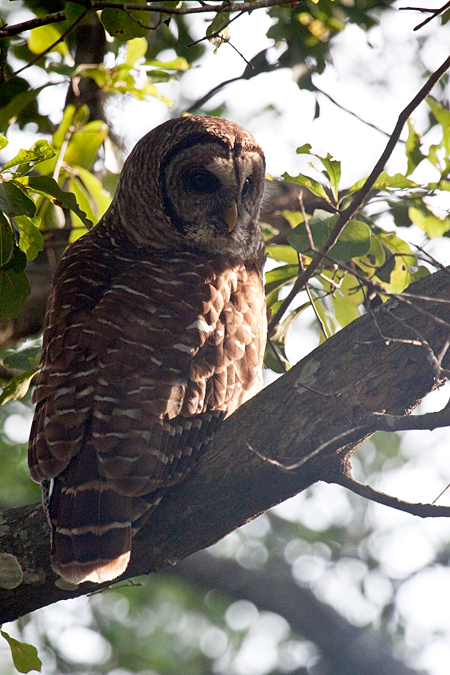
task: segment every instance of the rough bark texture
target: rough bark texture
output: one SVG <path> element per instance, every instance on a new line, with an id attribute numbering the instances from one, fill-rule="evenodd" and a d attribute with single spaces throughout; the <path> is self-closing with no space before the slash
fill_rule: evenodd
<path id="1" fill-rule="evenodd" d="M 238 410 L 221 428 L 196 468 L 184 483 L 171 490 L 134 543 L 131 561 L 124 578 L 152 572 L 171 566 L 193 553 L 210 545 L 257 515 L 320 480 L 331 482 L 335 481 L 348 457 L 365 439 L 364 431 L 357 429 L 360 418 L 370 412 L 409 413 L 436 385 L 429 349 L 438 354 L 447 340 L 450 328 L 450 274 L 440 272 L 411 286 L 407 292 L 444 300 L 440 303 L 415 299 L 412 306 L 396 300 L 378 309 L 374 318 L 369 315 L 362 317 L 330 339 L 256 397 Z M 2 551 L 16 556 L 24 573 L 24 581 L 12 589 L 5 588 L 0 594 L 0 622 L 10 620 L 60 599 L 78 596 L 94 589 L 91 583 L 74 590 L 64 590 L 49 565 L 46 527 L 41 509 L 35 505 L 4 512 L 0 525 Z M 296 471 L 284 472 L 258 457 L 251 448 L 266 456 L 288 464 L 307 456 L 328 439 L 331 443 Z M 344 444 L 336 436 L 354 428 L 353 435 L 347 436 Z M 420 335 L 426 342 L 425 347 L 410 343 Z"/>

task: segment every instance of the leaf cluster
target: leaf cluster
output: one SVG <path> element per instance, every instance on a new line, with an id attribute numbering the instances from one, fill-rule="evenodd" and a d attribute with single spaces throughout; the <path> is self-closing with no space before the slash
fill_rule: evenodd
<path id="1" fill-rule="evenodd" d="M 322 341 L 375 305 L 404 290 L 413 282 L 429 274 L 430 262 L 408 243 L 406 229 L 414 224 L 423 230 L 427 237 L 449 236 L 450 220 L 445 212 L 432 205 L 449 190 L 450 150 L 448 132 L 450 121 L 450 113 L 431 96 L 427 100 L 435 120 L 442 130 L 442 139 L 425 150 L 426 144 L 415 130 L 412 121 L 408 121 L 408 138 L 404 146 L 407 172 L 390 175 L 384 170 L 375 182 L 365 206 L 358 211 L 357 217 L 348 222 L 335 245 L 324 257 L 309 283 L 308 295 L 301 291 L 289 311 L 273 330 L 266 354 L 266 364 L 277 372 L 283 372 L 289 365 L 285 349 L 289 332 L 296 318 L 311 306 L 314 310 Z M 284 173 L 284 180 L 304 188 L 323 201 L 323 207 L 310 214 L 304 210 L 283 210 L 282 214 L 291 228 L 284 244 L 271 245 L 273 230 L 268 234 L 267 253 L 278 264 L 266 274 L 266 292 L 269 322 L 283 304 L 287 289 L 291 288 L 301 271 L 307 269 L 313 259 L 321 255 L 320 251 L 336 224 L 339 215 L 366 180 L 361 179 L 348 189 L 340 189 L 341 166 L 329 154 L 323 157 L 313 153 L 308 143 L 297 149 L 297 153 L 308 158 L 309 171 L 292 176 Z M 415 182 L 411 176 L 422 163 L 427 163 L 439 176 L 425 185 Z M 377 222 L 388 213 L 400 230 L 390 231 L 381 227 Z"/>

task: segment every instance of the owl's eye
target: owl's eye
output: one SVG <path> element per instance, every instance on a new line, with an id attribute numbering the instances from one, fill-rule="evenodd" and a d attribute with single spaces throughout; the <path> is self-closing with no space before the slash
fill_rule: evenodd
<path id="1" fill-rule="evenodd" d="M 201 194 L 210 194 L 219 190 L 221 183 L 219 179 L 208 171 L 197 171 L 186 174 L 184 181 L 185 185 L 188 190 Z"/>
<path id="2" fill-rule="evenodd" d="M 253 184 L 253 176 L 250 175 L 245 179 L 241 194 L 243 198 L 247 195 Z"/>

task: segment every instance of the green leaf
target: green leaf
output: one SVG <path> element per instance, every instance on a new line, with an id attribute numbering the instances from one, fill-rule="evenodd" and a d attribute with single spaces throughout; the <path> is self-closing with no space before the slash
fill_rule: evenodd
<path id="1" fill-rule="evenodd" d="M 14 665 L 17 670 L 21 673 L 27 673 L 33 670 L 41 671 L 42 663 L 38 656 L 37 650 L 34 646 L 20 642 L 10 636 L 5 631 L 1 630 L 1 634 L 9 644 Z"/>
<path id="2" fill-rule="evenodd" d="M 339 184 L 341 176 L 341 164 L 339 161 L 331 159 L 331 155 L 328 154 L 326 158 L 319 157 L 320 160 L 325 167 L 327 176 L 329 180 L 333 196 L 336 202 L 338 202 L 338 192 Z"/>
<path id="3" fill-rule="evenodd" d="M 102 120 L 95 120 L 85 125 L 83 128 L 75 132 L 71 137 L 66 151 L 64 157 L 64 161 L 69 164 L 83 167 L 87 169 L 91 169 L 97 158 L 98 150 L 105 140 L 108 134 L 108 127 Z"/>
<path id="4" fill-rule="evenodd" d="M 21 113 L 29 104 L 33 102 L 41 91 L 46 87 L 55 85 L 55 82 L 49 82 L 44 85 L 32 90 L 21 92 L 12 98 L 7 105 L 0 109 L 0 128 L 4 130 L 12 123 L 15 122 Z"/>
<path id="5" fill-rule="evenodd" d="M 417 261 L 409 245 L 405 241 L 401 239 L 394 233 L 385 232 L 379 235 L 380 240 L 387 249 L 394 255 L 393 262 L 394 265 L 389 274 L 389 286 L 388 290 L 393 293 L 401 293 L 411 282 L 411 278 L 412 274 L 410 270 L 411 266 L 417 266 Z M 389 266 L 385 265 L 384 271 Z M 385 276 L 381 272 L 379 276 Z"/>
<path id="6" fill-rule="evenodd" d="M 346 225 L 337 242 L 331 250 L 329 255 L 335 260 L 345 263 L 355 257 L 364 255 L 369 251 L 371 234 L 370 229 L 366 224 L 359 221 L 351 220 Z M 319 249 L 325 242 L 337 223 L 338 216 L 331 216 L 328 212 L 321 210 L 316 210 L 313 217 L 309 220 L 309 224 L 314 243 L 316 249 Z M 295 250 L 301 253 L 309 253 L 311 249 L 306 229 L 303 222 L 288 235 L 288 242 L 293 246 Z"/>
<path id="7" fill-rule="evenodd" d="M 82 188 L 85 192 L 92 203 L 93 219 L 95 223 L 106 211 L 111 204 L 112 198 L 110 194 L 103 188 L 102 183 L 98 180 L 94 174 L 82 167 L 74 166 L 74 169 L 81 180 Z"/>
<path id="8" fill-rule="evenodd" d="M 267 272 L 265 276 L 266 276 L 265 292 L 267 297 L 276 290 L 278 290 L 285 285 L 292 282 L 298 275 L 298 265 L 283 265 Z"/>
<path id="9" fill-rule="evenodd" d="M 407 120 L 408 127 L 408 137 L 405 146 L 408 163 L 407 166 L 406 176 L 409 176 L 426 157 L 421 151 L 420 135 L 415 131 L 413 121 L 409 119 Z"/>
<path id="10" fill-rule="evenodd" d="M 15 245 L 13 252 L 12 258 L 6 266 L 0 267 L 0 321 L 6 321 L 18 315 L 21 310 L 26 299 L 29 295 L 31 290 L 28 279 L 24 271 L 26 264 L 26 254 Z"/>
<path id="11" fill-rule="evenodd" d="M 66 107 L 63 113 L 63 117 L 57 129 L 53 135 L 52 142 L 54 147 L 60 149 L 67 135 L 69 128 L 72 123 L 76 110 L 75 106 L 69 103 Z"/>
<path id="12" fill-rule="evenodd" d="M 444 217 L 441 219 L 428 210 L 422 202 L 418 207 L 411 206 L 408 210 L 408 214 L 412 222 L 416 224 L 421 229 L 427 232 L 427 233 L 430 238 L 441 237 L 450 230 L 450 217 Z"/>
<path id="13" fill-rule="evenodd" d="M 282 210 L 281 213 L 288 222 L 293 230 L 299 223 L 303 222 L 303 214 L 299 211 Z"/>
<path id="14" fill-rule="evenodd" d="M 23 370 L 36 370 L 39 366 L 42 349 L 40 345 L 17 350 L 13 349 L 2 351 L 3 361 L 4 365 L 8 368 Z"/>
<path id="15" fill-rule="evenodd" d="M 329 199 L 323 186 L 319 182 L 312 178 L 301 173 L 294 177 L 288 174 L 289 173 L 284 173 L 282 178 L 288 182 L 293 182 L 293 183 L 307 187 L 312 193 L 324 199 L 329 202 Z"/>
<path id="16" fill-rule="evenodd" d="M 291 246 L 281 245 L 271 245 L 266 248 L 266 252 L 268 257 L 278 261 L 287 263 L 293 265 L 298 264 L 298 254 Z"/>
<path id="17" fill-rule="evenodd" d="M 66 1 L 65 4 L 64 10 L 66 18 L 71 24 L 75 21 L 86 12 L 86 8 L 82 5 L 75 3 Z"/>
<path id="18" fill-rule="evenodd" d="M 20 215 L 24 214 L 33 217 L 35 214 L 36 208 L 33 200 L 29 198 L 19 181 L 11 180 L 0 182 L 0 209 L 9 216 L 12 215 Z"/>
<path id="19" fill-rule="evenodd" d="M 359 307 L 363 304 L 365 299 L 364 294 L 359 285 L 357 279 L 350 274 L 345 274 L 340 283 L 338 288 L 331 296 L 331 300 L 333 304 L 336 318 L 340 325 L 344 327 L 360 316 Z"/>
<path id="20" fill-rule="evenodd" d="M 377 179 L 372 189 L 388 190 L 391 189 L 403 189 L 415 187 L 418 187 L 418 184 L 412 181 L 400 173 L 390 176 L 384 170 Z M 360 190 L 366 182 L 366 179 L 362 179 L 356 183 L 350 188 L 349 192 L 354 192 Z"/>
<path id="21" fill-rule="evenodd" d="M 308 154 L 308 155 L 312 154 L 311 151 L 312 146 L 308 143 L 304 144 L 304 145 L 297 148 L 296 151 L 297 154 Z"/>
<path id="22" fill-rule="evenodd" d="M 134 66 L 136 62 L 146 54 L 148 47 L 147 40 L 143 37 L 138 37 L 128 41 L 127 44 L 127 49 L 125 61 L 125 65 L 132 67 Z"/>
<path id="23" fill-rule="evenodd" d="M 179 57 L 171 61 L 165 62 L 156 60 L 146 61 L 144 65 L 152 66 L 163 69 L 168 70 L 184 71 L 189 70 L 190 66 L 187 60 L 183 57 Z"/>
<path id="24" fill-rule="evenodd" d="M 271 344 L 267 343 L 264 356 L 264 366 L 269 369 L 278 374 L 283 374 L 291 367 L 284 352 L 277 343 L 275 343 L 272 339 Z"/>
<path id="25" fill-rule="evenodd" d="M 0 135 L 0 150 L 7 146 L 9 142 L 7 138 L 1 134 Z"/>
<path id="26" fill-rule="evenodd" d="M 26 371 L 12 378 L 3 385 L 3 389 L 0 398 L 0 406 L 12 400 L 17 400 L 23 398 L 28 392 L 32 380 L 39 369 L 37 368 L 33 370 Z M 19 671 L 22 672 L 29 672 L 27 671 Z"/>
<path id="27" fill-rule="evenodd" d="M 150 29 L 151 20 L 150 19 L 150 12 L 146 11 L 130 11 L 127 13 L 123 10 L 111 8 L 106 8 L 101 13 L 100 20 L 107 32 L 112 36 L 123 42 L 136 38 L 143 37 L 147 35 Z M 146 5 L 146 0 L 136 0 L 135 4 L 139 4 Z"/>
<path id="28" fill-rule="evenodd" d="M 15 166 L 25 165 L 27 172 L 32 168 L 34 164 L 50 159 L 55 156 L 55 151 L 46 139 L 39 140 L 28 150 L 21 149 L 15 157 L 5 164 L 2 170 L 3 171 Z"/>
<path id="29" fill-rule="evenodd" d="M 62 191 L 55 180 L 49 176 L 27 177 L 19 178 L 18 180 L 33 191 L 49 198 L 51 202 L 61 207 L 69 209 L 74 212 L 89 230 L 94 224 L 89 220 L 84 212 L 80 208 L 75 197 L 72 193 Z"/>
<path id="30" fill-rule="evenodd" d="M 426 101 L 430 108 L 435 118 L 442 127 L 443 131 L 443 136 L 442 143 L 445 148 L 446 155 L 450 155 L 450 111 L 445 108 L 435 99 L 431 96 L 426 97 Z"/>
<path id="31" fill-rule="evenodd" d="M 36 216 L 31 219 L 26 216 L 16 216 L 15 221 L 18 227 L 20 234 L 20 239 L 19 243 L 20 247 L 25 253 L 28 260 L 33 260 L 44 247 L 44 241 L 43 236 L 39 229 L 38 230 L 41 221 L 39 217 Z"/>
<path id="32" fill-rule="evenodd" d="M 11 224 L 0 211 L 0 267 L 8 264 L 12 257 L 14 246 L 14 232 Z"/>
<path id="33" fill-rule="evenodd" d="M 28 39 L 28 47 L 33 54 L 40 54 L 52 47 L 51 52 L 52 51 L 58 52 L 64 57 L 69 56 L 69 50 L 67 45 L 63 40 L 55 44 L 60 39 L 62 34 L 54 24 L 38 27 L 32 30 L 29 38 Z M 52 48 L 53 43 L 56 45 Z"/>
<path id="34" fill-rule="evenodd" d="M 222 31 L 228 25 L 230 21 L 230 17 L 228 13 L 218 12 L 215 16 L 213 20 L 206 29 L 206 35 L 209 39 L 213 35 Z"/>

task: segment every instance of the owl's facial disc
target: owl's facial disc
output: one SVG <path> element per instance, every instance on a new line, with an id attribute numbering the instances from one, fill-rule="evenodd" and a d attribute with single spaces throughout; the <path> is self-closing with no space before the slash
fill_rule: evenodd
<path id="1" fill-rule="evenodd" d="M 264 160 L 257 150 L 247 148 L 244 152 L 240 151 L 240 146 L 230 148 L 224 143 L 216 141 L 204 142 L 179 149 L 177 153 L 172 155 L 162 177 L 163 185 L 164 203 L 171 223 L 180 234 L 193 245 L 207 250 L 212 253 L 234 253 L 239 255 L 247 253 L 255 231 L 264 184 Z"/>

